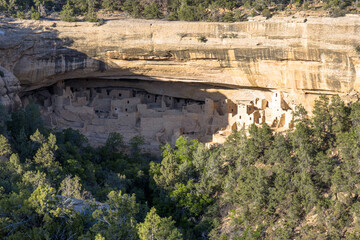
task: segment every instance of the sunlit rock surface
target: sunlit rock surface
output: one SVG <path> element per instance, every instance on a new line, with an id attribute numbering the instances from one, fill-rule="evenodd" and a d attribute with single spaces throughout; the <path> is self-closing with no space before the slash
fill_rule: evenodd
<path id="1" fill-rule="evenodd" d="M 291 18 L 253 19 L 247 22 L 235 23 L 181 22 L 134 20 L 112 20 L 101 26 L 97 26 L 93 23 L 81 22 L 70 23 L 57 21 L 11 21 L 3 18 L 0 24 L 0 66 L 13 73 L 20 82 L 22 88 L 20 94 L 30 96 L 24 92 L 50 86 L 64 80 L 79 81 L 86 79 L 99 82 L 114 81 L 125 87 L 141 89 L 150 94 L 204 102 L 208 99 L 217 102 L 228 100 L 235 105 L 238 116 L 245 105 L 248 120 L 225 120 L 226 124 L 220 127 L 211 141 L 218 141 L 216 135 L 225 130 L 238 129 L 253 122 L 260 124 L 265 121 L 274 127 L 289 127 L 290 118 L 289 114 L 296 104 L 302 103 L 310 111 L 314 99 L 320 94 L 339 94 L 345 99 L 356 99 L 360 81 L 360 55 L 355 48 L 360 45 L 360 17 L 349 16 L 341 18 Z M 281 97 L 279 108 L 271 105 L 277 92 Z M 284 115 L 277 115 L 272 109 L 280 109 Z M 268 106 L 258 105 L 264 101 L 269 102 Z"/>

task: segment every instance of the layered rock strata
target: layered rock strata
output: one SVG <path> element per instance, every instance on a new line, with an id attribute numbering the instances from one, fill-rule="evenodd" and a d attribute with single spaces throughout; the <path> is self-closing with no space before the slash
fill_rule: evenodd
<path id="1" fill-rule="evenodd" d="M 289 117 L 286 112 L 291 110 L 296 104 L 301 103 L 310 111 L 314 99 L 320 94 L 339 94 L 344 97 L 355 96 L 359 89 L 360 77 L 360 55 L 356 50 L 360 43 L 360 16 L 348 16 L 341 18 L 310 18 L 306 19 L 274 18 L 267 20 L 255 18 L 248 22 L 232 23 L 176 22 L 136 20 L 112 20 L 101 26 L 84 22 L 69 23 L 56 21 L 10 21 L 4 18 L 0 23 L 0 65 L 16 76 L 22 87 L 21 94 L 70 79 L 75 83 L 83 84 L 82 89 L 87 87 L 83 79 L 91 79 L 98 82 L 111 81 L 126 84 L 118 87 L 141 89 L 151 94 L 204 102 L 208 99 L 215 102 L 228 101 L 235 104 L 238 112 L 246 112 L 248 119 L 235 125 L 246 127 L 250 121 L 266 122 L 275 127 L 289 127 Z M 263 102 L 274 102 L 276 93 L 281 97 L 279 107 L 266 106 Z M 226 129 L 231 129 L 234 122 L 228 118 Z M 1 92 L 2 96 L 10 96 L 7 90 Z M 281 109 L 281 114 L 273 118 L 277 114 L 274 109 Z M 172 82 L 182 84 L 173 86 Z"/>
<path id="2" fill-rule="evenodd" d="M 21 106 L 21 101 L 18 95 L 18 94 L 20 90 L 20 83 L 18 79 L 10 72 L 4 68 L 0 66 L 0 104 L 2 104 L 8 110 L 16 109 Z"/>

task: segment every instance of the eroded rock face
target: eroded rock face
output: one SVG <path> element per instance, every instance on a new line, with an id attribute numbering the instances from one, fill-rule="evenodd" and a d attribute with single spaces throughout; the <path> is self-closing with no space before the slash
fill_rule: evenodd
<path id="1" fill-rule="evenodd" d="M 21 106 L 21 101 L 18 95 L 18 94 L 20 90 L 20 83 L 19 81 L 13 74 L 2 67 L 0 67 L 0 103 L 4 106 L 9 110 L 16 109 Z"/>
<path id="2" fill-rule="evenodd" d="M 25 21 L 10 23 L 3 22 L 0 27 L 4 34 L 0 38 L 1 59 L 0 64 L 14 73 L 26 90 L 52 84 L 59 80 L 83 77 L 126 77 L 133 76 L 137 78 L 174 81 L 204 82 L 238 87 L 276 89 L 292 89 L 308 91 L 326 91 L 347 92 L 358 88 L 360 78 L 358 74 L 360 63 L 355 47 L 360 44 L 360 17 L 346 17 L 344 18 L 310 18 L 304 23 L 303 19 L 277 18 L 268 20 L 236 23 L 172 22 L 136 20 L 118 20 L 108 21 L 104 26 L 95 26 L 91 23 L 42 22 Z M 203 36 L 207 41 L 203 42 L 198 39 Z"/>
<path id="3" fill-rule="evenodd" d="M 232 129 L 235 122 L 237 127 L 246 125 L 256 118 L 259 123 L 266 122 L 275 127 L 283 127 L 288 125 L 290 117 L 284 112 L 278 115 L 273 108 L 262 104 L 263 100 L 269 102 L 276 98 L 273 94 L 281 95 L 279 111 L 290 111 L 295 105 L 301 103 L 310 111 L 314 99 L 320 94 L 339 94 L 344 97 L 353 95 L 359 90 L 360 76 L 360 56 L 355 49 L 360 43 L 360 17 L 348 17 L 341 18 L 310 18 L 306 19 L 276 18 L 267 20 L 257 19 L 248 22 L 234 23 L 178 22 L 135 20 L 112 20 L 101 26 L 96 26 L 92 23 L 80 22 L 71 23 L 51 21 L 1 21 L 0 26 L 0 65 L 14 73 L 21 83 L 22 93 L 53 85 L 64 80 L 71 79 L 86 88 L 86 83 L 80 83 L 85 79 L 92 79 L 100 83 L 106 80 L 125 84 L 121 87 L 142 89 L 151 94 L 204 102 L 208 99 L 221 102 L 227 99 L 236 105 L 238 112 L 246 113 L 247 120 L 228 120 L 227 130 Z M 74 122 L 79 117 L 64 113 L 63 117 Z M 88 115 L 91 110 L 84 108 L 83 117 Z M 181 87 L 170 85 L 174 82 L 182 83 Z M 155 82 L 163 82 L 160 87 Z M 286 103 L 287 107 L 283 107 L 281 103 Z"/>

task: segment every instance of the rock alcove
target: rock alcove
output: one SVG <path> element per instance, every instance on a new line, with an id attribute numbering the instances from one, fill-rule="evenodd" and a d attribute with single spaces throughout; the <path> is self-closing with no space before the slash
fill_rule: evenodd
<path id="1" fill-rule="evenodd" d="M 88 78 L 60 81 L 50 86 L 23 92 L 21 98 L 23 105 L 27 105 L 31 100 L 38 104 L 46 125 L 51 128 L 63 129 L 70 128 L 78 130 L 87 137 L 92 145 L 100 145 L 104 144 L 110 132 L 119 132 L 127 142 L 135 136 L 143 136 L 145 141 L 145 148 L 157 151 L 162 144 L 169 143 L 174 144 L 178 137 L 184 136 L 190 139 L 196 139 L 209 144 L 223 142 L 232 130 L 246 128 L 253 123 L 258 124 L 267 123 L 274 128 L 291 127 L 291 110 L 282 97 L 282 92 L 273 92 L 270 99 L 261 99 L 257 98 L 252 101 L 235 102 L 222 95 L 220 90 L 226 90 L 226 88 L 202 83 L 193 84 L 177 82 L 147 81 L 136 79 L 107 79 Z"/>

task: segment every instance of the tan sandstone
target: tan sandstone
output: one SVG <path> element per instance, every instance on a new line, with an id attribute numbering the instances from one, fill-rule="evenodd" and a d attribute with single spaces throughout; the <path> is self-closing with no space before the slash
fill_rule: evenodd
<path id="1" fill-rule="evenodd" d="M 267 20 L 255 18 L 248 22 L 234 23 L 177 22 L 138 20 L 112 20 L 101 26 L 97 26 L 93 23 L 81 22 L 70 23 L 58 21 L 10 21 L 4 18 L 0 23 L 0 58 L 0 66 L 17 76 L 22 88 L 20 93 L 52 85 L 63 80 L 91 79 L 100 82 L 105 79 L 116 82 L 119 87 L 140 88 L 151 94 L 201 101 L 208 99 L 220 102 L 227 99 L 237 106 L 237 114 L 243 111 L 249 119 L 243 121 L 226 119 L 229 129 L 235 122 L 240 126 L 247 125 L 256 118 L 258 123 L 267 122 L 271 125 L 282 126 L 289 125 L 290 119 L 289 113 L 295 105 L 301 103 L 310 110 L 314 99 L 320 94 L 339 94 L 345 98 L 355 97 L 360 87 L 360 54 L 355 50 L 360 44 L 360 16 L 348 16 L 340 18 L 288 18 L 274 18 Z M 67 121 L 84 118 L 93 110 L 86 109 L 81 116 L 72 116 L 73 106 L 58 110 Z M 272 103 L 277 93 L 282 96 L 278 103 Z M 283 112 L 276 117 L 273 108 Z M 268 106 L 257 105 L 264 101 L 270 102 Z M 85 99 L 75 98 L 79 105 Z M 192 125 L 191 120 L 183 125 Z M 199 41 L 201 37 L 208 41 Z M 174 82 L 183 84 L 175 86 Z M 154 134 L 160 138 L 161 133 Z M 214 134 L 222 135 L 220 131 Z"/>

